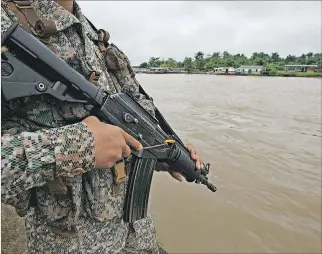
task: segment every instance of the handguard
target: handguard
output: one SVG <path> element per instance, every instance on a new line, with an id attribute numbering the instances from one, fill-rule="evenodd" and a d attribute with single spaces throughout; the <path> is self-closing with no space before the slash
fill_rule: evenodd
<path id="1" fill-rule="evenodd" d="M 44 94 L 48 94 L 61 101 L 83 103 L 92 105 L 92 113 L 104 122 L 118 126 L 141 142 L 144 148 L 141 152 L 132 151 L 132 157 L 124 209 L 124 220 L 129 223 L 146 217 L 151 183 L 157 161 L 167 163 L 173 169 L 180 173 L 190 182 L 194 181 L 206 185 L 213 193 L 218 189 L 208 181 L 207 176 L 210 164 L 202 164 L 201 169 L 197 169 L 190 153 L 176 134 L 171 128 L 157 109 L 155 117 L 148 113 L 131 95 L 127 90 L 121 93 L 109 94 L 101 91 L 72 68 L 32 35 L 15 23 L 2 35 L 1 46 L 7 46 L 9 51 L 2 54 L 1 68 L 2 98 L 8 100 Z"/>

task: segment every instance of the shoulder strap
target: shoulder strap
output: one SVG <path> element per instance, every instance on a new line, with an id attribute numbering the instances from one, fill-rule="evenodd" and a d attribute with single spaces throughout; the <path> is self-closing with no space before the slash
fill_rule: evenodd
<path id="1" fill-rule="evenodd" d="M 27 32 L 31 33 L 44 43 L 52 50 L 51 44 L 49 42 L 49 38 L 54 35 L 57 31 L 55 23 L 51 20 L 44 20 L 40 19 L 35 10 L 31 4 L 31 1 L 17 0 L 4 0 L 11 11 L 15 14 L 18 19 L 20 24 Z"/>
<path id="2" fill-rule="evenodd" d="M 38 18 L 36 14 L 29 1 L 19 1 L 9 0 L 5 0 L 3 1 L 7 3 L 7 5 L 16 16 L 19 20 L 19 22 L 24 29 L 30 33 L 35 33 L 34 27 L 34 23 L 38 20 Z"/>

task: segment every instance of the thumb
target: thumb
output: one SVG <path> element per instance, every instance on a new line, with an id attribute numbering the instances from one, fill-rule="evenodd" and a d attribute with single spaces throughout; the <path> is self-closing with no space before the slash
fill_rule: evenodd
<path id="1" fill-rule="evenodd" d="M 183 181 L 183 177 L 179 172 L 173 171 L 169 171 L 170 175 L 177 180 L 181 182 Z"/>

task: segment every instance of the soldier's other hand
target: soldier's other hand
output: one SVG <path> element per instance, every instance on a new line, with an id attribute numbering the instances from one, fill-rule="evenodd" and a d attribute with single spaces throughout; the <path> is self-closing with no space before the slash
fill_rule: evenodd
<path id="1" fill-rule="evenodd" d="M 190 152 L 192 158 L 196 163 L 196 168 L 199 169 L 201 168 L 201 160 L 199 155 L 196 150 L 192 144 L 187 144 L 186 147 Z"/>
<path id="2" fill-rule="evenodd" d="M 142 150 L 143 148 L 140 142 L 117 126 L 106 124 L 102 122 L 97 118 L 93 116 L 89 116 L 81 122 L 85 122 L 94 135 L 95 154 L 96 168 L 110 168 L 123 158 L 130 156 L 131 152 L 131 148 L 135 150 Z"/>
<path id="3" fill-rule="evenodd" d="M 161 171 L 168 171 L 171 176 L 177 180 L 181 182 L 184 178 L 179 172 L 169 169 L 169 167 L 167 164 L 163 163 L 159 163 L 158 165 L 158 169 Z M 191 157 L 196 163 L 196 168 L 198 168 L 198 170 L 201 166 L 201 160 L 199 155 L 196 150 L 192 144 L 188 144 L 187 143 L 186 148 L 190 151 Z"/>

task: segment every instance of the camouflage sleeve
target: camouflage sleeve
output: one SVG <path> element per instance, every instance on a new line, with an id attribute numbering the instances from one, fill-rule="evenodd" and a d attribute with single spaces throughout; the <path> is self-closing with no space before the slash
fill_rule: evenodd
<path id="1" fill-rule="evenodd" d="M 3 33 L 14 23 L 12 22 L 17 20 L 13 13 L 8 9 L 7 4 L 3 1 L 1 1 L 1 33 Z"/>
<path id="2" fill-rule="evenodd" d="M 84 123 L 77 123 L 72 125 L 34 132 L 23 132 L 17 135 L 4 134 L 1 138 L 1 189 L 2 203 L 10 199 L 31 188 L 44 185 L 49 181 L 59 176 L 73 177 L 73 169 L 82 168 L 85 172 L 95 167 L 94 138 L 92 133 Z"/>

